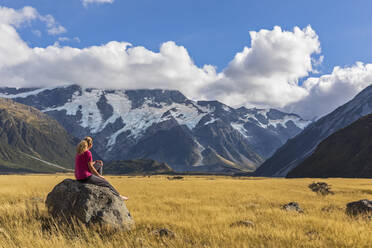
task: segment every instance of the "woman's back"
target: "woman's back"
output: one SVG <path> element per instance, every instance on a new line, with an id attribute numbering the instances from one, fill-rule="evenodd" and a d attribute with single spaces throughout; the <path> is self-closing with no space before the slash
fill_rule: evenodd
<path id="1" fill-rule="evenodd" d="M 81 154 L 76 154 L 75 161 L 75 176 L 77 180 L 81 180 L 86 178 L 92 175 L 92 174 L 89 169 L 88 164 L 88 162 L 92 161 L 92 155 L 90 151 L 88 150 L 87 150 Z"/>

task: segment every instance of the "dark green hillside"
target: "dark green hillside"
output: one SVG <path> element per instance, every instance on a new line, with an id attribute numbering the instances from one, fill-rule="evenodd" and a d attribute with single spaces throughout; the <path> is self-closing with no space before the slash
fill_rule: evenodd
<path id="1" fill-rule="evenodd" d="M 350 125 L 336 132 L 321 142 L 317 147 L 313 154 L 297 167 L 288 173 L 287 177 L 342 177 L 372 178 L 372 114 L 370 114 L 361 118 Z"/>
<path id="2" fill-rule="evenodd" d="M 66 171 L 62 168 L 68 168 L 72 169 L 74 164 L 75 147 L 73 138 L 52 118 L 32 107 L 14 102 L 10 100 L 0 98 L 0 173 L 11 172 L 45 172 Z"/>
<path id="3" fill-rule="evenodd" d="M 135 160 L 130 160 L 114 161 L 106 163 L 103 168 L 104 173 L 113 174 L 154 174 L 169 173 L 174 172 L 169 165 L 165 163 L 160 163 L 150 159 L 137 159 Z"/>

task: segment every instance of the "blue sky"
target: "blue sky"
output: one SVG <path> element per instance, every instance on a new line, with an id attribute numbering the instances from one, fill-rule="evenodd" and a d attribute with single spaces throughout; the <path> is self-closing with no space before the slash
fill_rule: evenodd
<path id="1" fill-rule="evenodd" d="M 267 0 L 255 1 L 231 0 L 227 1 L 197 0 L 182 1 L 176 0 L 139 0 L 135 1 L 111 0 L 0 0 L 0 22 L 5 28 L 0 28 L 0 86 L 39 87 L 76 83 L 85 87 L 128 88 L 159 88 L 180 90 L 189 98 L 197 100 L 218 100 L 234 107 L 240 106 L 279 109 L 300 114 L 306 118 L 318 118 L 349 100 L 364 88 L 372 83 L 372 20 L 370 16 L 372 2 L 366 0 L 342 1 L 283 1 Z M 84 1 L 109 2 L 83 4 Z"/>
<path id="2" fill-rule="evenodd" d="M 91 4 L 84 8 L 79 0 L 0 0 L 1 5 L 18 9 L 28 5 L 36 8 L 42 14 L 51 14 L 68 30 L 67 37 L 80 37 L 81 43 L 73 46 L 82 47 L 105 43 L 112 40 L 125 41 L 157 51 L 161 43 L 171 40 L 187 48 L 195 63 L 200 66 L 206 64 L 216 65 L 219 70 L 223 69 L 237 52 L 241 51 L 244 46 L 249 45 L 250 39 L 248 31 L 252 30 L 269 29 L 276 25 L 280 26 L 286 30 L 291 29 L 295 26 L 304 27 L 310 24 L 319 36 L 324 60 L 320 70 L 325 73 L 330 72 L 334 66 L 353 65 L 356 61 L 371 62 L 372 58 L 372 20 L 370 12 L 372 8 L 372 2 L 367 0 L 348 1 L 344 0 L 336 1 L 321 1 L 317 0 L 309 1 L 280 1 L 274 0 L 268 1 L 228 0 L 230 1 L 194 0 L 183 1 L 175 0 L 163 0 L 159 1 L 147 0 L 128 1 L 118 0 L 111 4 Z M 32 46 L 44 46 L 54 43 L 56 37 L 44 36 L 38 37 L 27 30 L 21 30 L 22 37 Z"/>

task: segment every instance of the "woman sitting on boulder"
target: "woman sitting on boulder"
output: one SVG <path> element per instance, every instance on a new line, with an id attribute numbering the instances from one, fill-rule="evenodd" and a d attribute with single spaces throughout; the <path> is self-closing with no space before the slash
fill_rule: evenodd
<path id="1" fill-rule="evenodd" d="M 114 194 L 120 197 L 124 200 L 128 200 L 128 197 L 122 196 L 117 191 L 102 175 L 102 171 L 103 163 L 100 159 L 93 162 L 91 152 L 89 151 L 93 145 L 93 139 L 90 137 L 85 137 L 77 146 L 77 153 L 75 159 L 75 176 L 78 181 L 82 183 L 87 183 L 109 188 Z"/>

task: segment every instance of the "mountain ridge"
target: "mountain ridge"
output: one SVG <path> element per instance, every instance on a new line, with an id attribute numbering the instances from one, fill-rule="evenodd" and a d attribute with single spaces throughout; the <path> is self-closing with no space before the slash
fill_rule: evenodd
<path id="1" fill-rule="evenodd" d="M 372 114 L 369 115 L 362 117 L 348 126 L 335 132 L 322 141 L 317 147 L 313 154 L 308 157 L 299 165 L 288 173 L 287 178 L 305 177 L 317 177 L 321 178 L 325 177 L 362 178 L 372 178 L 372 155 L 371 157 L 372 143 L 370 138 L 372 135 Z"/>
<path id="2" fill-rule="evenodd" d="M 74 138 L 67 133 L 59 124 L 59 123 L 47 115 L 32 107 L 18 103 L 8 99 L 4 99 L 0 98 L 0 165 L 2 172 L 22 171 L 27 172 L 48 172 L 67 171 L 72 169 L 75 151 L 74 142 Z"/>
<path id="3" fill-rule="evenodd" d="M 4 88 L 0 89 L 0 96 L 10 98 L 16 101 L 33 106 L 54 118 L 71 133 L 78 138 L 89 135 L 95 138 L 95 150 L 104 160 L 124 160 L 148 157 L 155 160 L 165 162 L 175 168 L 188 170 L 193 169 L 198 170 L 199 166 L 210 166 L 211 156 L 218 160 L 221 165 L 252 171 L 259 165 L 290 137 L 300 132 L 309 122 L 302 119 L 297 115 L 284 113 L 273 109 L 251 109 L 243 108 L 235 109 L 217 101 L 193 101 L 186 98 L 181 92 L 174 90 L 149 89 L 127 90 L 109 90 L 86 88 L 74 85 L 60 87 L 28 90 Z M 209 133 L 208 138 L 202 133 Z M 168 150 L 161 148 L 168 146 Z"/>

